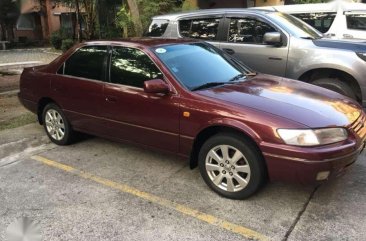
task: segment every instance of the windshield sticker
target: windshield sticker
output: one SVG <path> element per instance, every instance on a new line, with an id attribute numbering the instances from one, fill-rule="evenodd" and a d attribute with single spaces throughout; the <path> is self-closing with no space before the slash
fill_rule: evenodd
<path id="1" fill-rule="evenodd" d="M 158 53 L 160 53 L 158 54 L 166 53 L 166 49 L 162 48 L 158 48 L 154 51 Z"/>

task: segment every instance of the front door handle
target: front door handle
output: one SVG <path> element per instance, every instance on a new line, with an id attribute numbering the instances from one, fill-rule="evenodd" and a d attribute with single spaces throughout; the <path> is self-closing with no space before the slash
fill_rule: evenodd
<path id="1" fill-rule="evenodd" d="M 112 103 L 117 102 L 117 98 L 113 96 L 108 96 L 104 99 L 108 102 L 114 102 Z"/>
<path id="2" fill-rule="evenodd" d="M 224 51 L 231 55 L 235 54 L 235 51 L 233 49 L 227 48 L 223 48 Z"/>

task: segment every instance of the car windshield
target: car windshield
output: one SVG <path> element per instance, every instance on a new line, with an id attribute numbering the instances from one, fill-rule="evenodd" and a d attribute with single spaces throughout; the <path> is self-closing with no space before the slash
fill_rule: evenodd
<path id="1" fill-rule="evenodd" d="M 291 15 L 280 12 L 272 12 L 268 15 L 273 18 L 277 23 L 297 37 L 307 39 L 318 39 L 323 37 L 322 33 L 321 33 L 311 26 L 299 19 Z"/>
<path id="2" fill-rule="evenodd" d="M 249 71 L 236 60 L 231 60 L 222 53 L 221 51 L 210 45 L 205 43 L 190 43 L 186 44 L 178 44 L 161 47 L 153 48 L 153 51 L 159 58 L 169 69 L 182 85 L 191 90 L 203 89 L 200 87 L 212 87 L 221 84 L 231 83 L 244 78 Z"/>

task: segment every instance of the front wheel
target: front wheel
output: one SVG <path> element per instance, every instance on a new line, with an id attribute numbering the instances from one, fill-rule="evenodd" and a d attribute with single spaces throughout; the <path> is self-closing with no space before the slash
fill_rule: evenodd
<path id="1" fill-rule="evenodd" d="M 46 132 L 51 141 L 59 145 L 65 145 L 70 144 L 71 141 L 73 136 L 73 132 L 71 127 L 68 121 L 62 111 L 56 104 L 52 103 L 50 103 L 44 108 L 42 116 L 43 118 L 43 124 Z"/>
<path id="2" fill-rule="evenodd" d="M 336 78 L 320 78 L 322 79 L 318 79 L 312 82 L 312 84 L 331 90 L 346 96 L 355 100 L 356 100 L 356 96 L 352 88 L 347 84 Z"/>
<path id="3" fill-rule="evenodd" d="M 217 134 L 206 141 L 201 148 L 199 155 L 199 166 L 201 175 L 208 186 L 217 193 L 225 197 L 232 199 L 244 199 L 255 193 L 261 186 L 265 179 L 265 167 L 263 157 L 256 146 L 242 136 L 233 134 Z"/>

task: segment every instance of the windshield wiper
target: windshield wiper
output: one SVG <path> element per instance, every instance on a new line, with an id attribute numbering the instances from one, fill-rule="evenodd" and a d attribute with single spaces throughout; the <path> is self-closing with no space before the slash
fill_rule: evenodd
<path id="1" fill-rule="evenodd" d="M 228 84 L 228 82 L 208 82 L 210 83 L 206 83 L 199 86 L 194 87 L 190 90 L 194 91 L 203 89 L 217 86 L 221 85 Z"/>
<path id="2" fill-rule="evenodd" d="M 251 72 L 247 73 L 241 73 L 235 76 L 231 79 L 230 78 L 229 82 L 233 82 L 243 78 L 246 77 L 255 76 L 258 74 L 255 72 Z"/>

